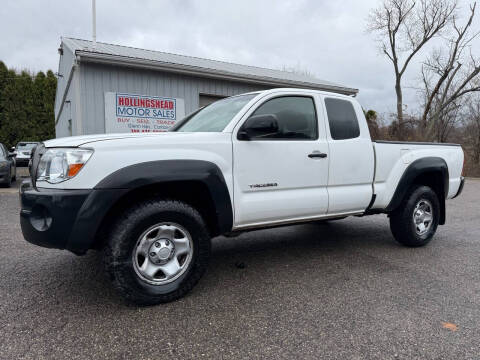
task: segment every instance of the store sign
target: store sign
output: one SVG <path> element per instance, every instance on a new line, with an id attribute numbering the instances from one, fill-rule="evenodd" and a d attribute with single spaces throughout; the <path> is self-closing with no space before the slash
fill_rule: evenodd
<path id="1" fill-rule="evenodd" d="M 172 127 L 176 122 L 185 116 L 184 100 L 178 98 L 158 97 L 154 96 L 107 92 L 105 94 L 105 127 L 106 133 L 122 133 L 129 132 L 133 133 L 150 132 L 161 132 L 166 131 Z"/>

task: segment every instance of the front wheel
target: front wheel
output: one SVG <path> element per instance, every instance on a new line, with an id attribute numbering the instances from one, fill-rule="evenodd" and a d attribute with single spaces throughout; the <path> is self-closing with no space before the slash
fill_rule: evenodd
<path id="1" fill-rule="evenodd" d="M 390 214 L 390 225 L 393 236 L 400 243 L 406 246 L 413 247 L 418 247 L 423 246 L 430 242 L 437 229 L 440 216 L 440 206 L 438 198 L 436 194 L 430 187 L 418 185 L 411 188 L 398 208 Z"/>
<path id="2" fill-rule="evenodd" d="M 117 223 L 113 226 L 110 238 L 104 252 L 104 261 L 106 269 L 116 289 L 120 291 L 126 299 L 140 305 L 152 305 L 172 301 L 182 297 L 194 287 L 206 270 L 210 254 L 210 237 L 206 226 L 200 214 L 192 207 L 179 201 L 159 200 L 152 200 L 143 202 L 129 209 Z"/>

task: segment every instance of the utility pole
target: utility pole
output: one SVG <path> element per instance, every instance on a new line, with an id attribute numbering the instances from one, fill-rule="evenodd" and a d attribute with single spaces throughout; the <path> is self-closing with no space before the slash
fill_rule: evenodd
<path id="1" fill-rule="evenodd" d="M 96 46 L 96 0 L 92 0 L 92 33 L 93 47 L 95 50 Z"/>

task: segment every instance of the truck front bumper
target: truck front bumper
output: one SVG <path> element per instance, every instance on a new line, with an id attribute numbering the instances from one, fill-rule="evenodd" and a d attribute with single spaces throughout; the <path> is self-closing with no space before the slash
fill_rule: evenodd
<path id="1" fill-rule="evenodd" d="M 29 180 L 20 186 L 20 199 L 21 203 L 20 222 L 23 235 L 26 240 L 33 244 L 49 248 L 66 249 L 76 254 L 83 254 L 94 245 L 96 234 L 103 219 L 114 202 L 124 193 L 120 190 L 69 190 L 59 189 L 33 188 Z"/>

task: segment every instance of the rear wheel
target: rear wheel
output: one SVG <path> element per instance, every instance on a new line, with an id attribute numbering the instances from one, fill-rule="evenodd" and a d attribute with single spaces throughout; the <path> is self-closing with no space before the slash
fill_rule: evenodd
<path id="1" fill-rule="evenodd" d="M 174 201 L 157 200 L 144 202 L 127 211 L 122 218 L 113 226 L 110 238 L 104 252 L 104 260 L 107 271 L 115 287 L 128 300 L 141 305 L 150 305 L 172 301 L 182 297 L 194 287 L 207 268 L 210 252 L 210 240 L 206 225 L 198 212 L 190 206 L 182 202 Z"/>
<path id="2" fill-rule="evenodd" d="M 423 246 L 430 242 L 437 229 L 440 216 L 440 206 L 438 198 L 435 192 L 429 186 L 416 185 L 411 188 L 398 208 L 390 214 L 390 225 L 393 236 L 401 244 L 411 247 L 416 247 Z"/>

